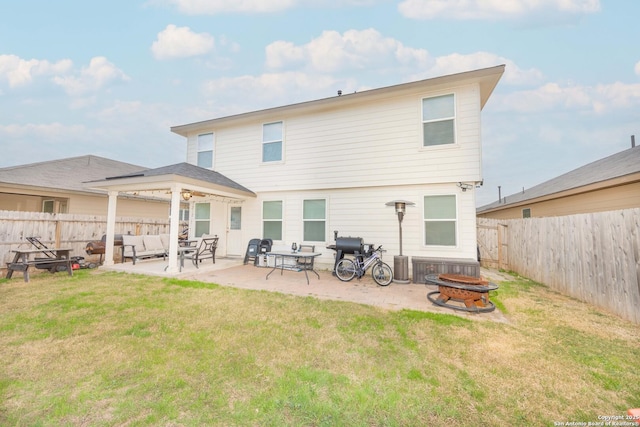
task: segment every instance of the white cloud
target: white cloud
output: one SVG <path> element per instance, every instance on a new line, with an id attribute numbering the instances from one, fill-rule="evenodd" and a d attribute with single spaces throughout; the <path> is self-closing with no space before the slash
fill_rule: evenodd
<path id="1" fill-rule="evenodd" d="M 114 81 L 126 81 L 130 79 L 125 73 L 116 67 L 103 56 L 92 58 L 88 67 L 83 67 L 79 74 L 75 76 L 67 76 L 63 77 L 57 76 L 53 78 L 53 82 L 63 87 L 67 93 L 73 96 L 78 96 L 88 92 L 93 92 L 103 88 L 108 84 Z"/>
<path id="2" fill-rule="evenodd" d="M 272 69 L 278 69 L 301 65 L 319 72 L 328 73 L 348 69 L 365 69 L 370 68 L 385 69 L 391 67 L 405 66 L 414 67 L 425 67 L 429 61 L 429 56 L 426 50 L 407 47 L 397 40 L 383 36 L 376 29 L 349 30 L 341 34 L 336 31 L 325 31 L 318 37 L 303 46 L 297 46 L 290 42 L 278 41 L 272 43 L 266 47 L 266 66 Z"/>
<path id="3" fill-rule="evenodd" d="M 403 16 L 414 19 L 428 19 L 445 18 L 465 20 L 482 19 L 493 20 L 504 19 L 521 18 L 531 14 L 537 15 L 544 14 L 585 14 L 598 12 L 600 8 L 600 0 L 404 0 L 399 4 L 398 9 Z"/>
<path id="4" fill-rule="evenodd" d="M 155 58 L 160 60 L 187 57 L 201 55 L 208 53 L 214 48 L 215 42 L 213 37 L 206 33 L 195 33 L 188 27 L 178 27 L 171 24 L 158 34 L 157 40 L 153 42 L 151 49 Z"/>
<path id="5" fill-rule="evenodd" d="M 640 76 L 640 61 L 636 63 L 634 69 L 636 75 Z"/>
<path id="6" fill-rule="evenodd" d="M 413 76 L 412 81 L 429 76 L 436 76 L 445 75 L 472 70 L 491 67 L 502 64 L 506 65 L 502 82 L 507 84 L 518 85 L 522 85 L 539 84 L 543 77 L 542 72 L 534 68 L 526 70 L 522 69 L 511 60 L 488 52 L 478 52 L 470 54 L 464 55 L 456 53 L 435 58 L 435 64 L 425 71 L 424 75 L 417 75 Z"/>
<path id="7" fill-rule="evenodd" d="M 347 92 L 357 89 L 353 80 L 339 80 L 329 75 L 311 74 L 300 72 L 284 72 L 282 73 L 268 73 L 257 76 L 246 75 L 233 78 L 224 78 L 208 81 L 204 87 L 205 94 L 212 100 L 213 107 L 217 109 L 215 115 L 226 115 L 312 100 L 336 95 L 337 87 Z"/>
<path id="8" fill-rule="evenodd" d="M 280 11 L 296 6 L 297 0 L 236 0 L 232 1 L 224 0 L 171 0 L 170 3 L 176 5 L 179 11 L 183 13 L 192 15 L 205 14 L 213 14 L 229 12 L 237 12 L 260 13 Z"/>
<path id="9" fill-rule="evenodd" d="M 76 136 L 80 137 L 86 134 L 86 128 L 81 125 L 64 125 L 58 122 L 47 124 L 26 124 L 22 125 L 16 124 L 4 125 L 0 125 L 0 134 L 8 138 L 18 138 L 31 137 L 39 140 L 54 141 L 64 141 L 71 137 Z"/>
<path id="10" fill-rule="evenodd" d="M 72 61 L 67 59 L 61 60 L 54 63 L 44 60 L 39 60 L 35 59 L 27 60 L 21 58 L 15 55 L 0 55 L 0 77 L 8 81 L 9 87 L 13 88 L 31 83 L 35 77 L 62 74 L 67 73 L 72 67 Z"/>
<path id="11" fill-rule="evenodd" d="M 369 6 L 388 0 L 237 0 L 233 1 L 225 0 L 152 0 L 148 3 L 155 4 L 167 3 L 176 6 L 180 12 L 191 15 L 201 15 L 205 14 L 210 15 L 222 13 L 270 13 L 277 12 L 297 7 L 311 6 L 312 7 L 336 7 L 354 6 L 358 7 Z"/>
<path id="12" fill-rule="evenodd" d="M 599 114 L 605 114 L 616 110 L 634 107 L 640 107 L 640 84 L 626 84 L 618 82 L 610 84 L 603 84 L 595 86 L 562 86 L 556 83 L 548 83 L 533 90 L 515 92 L 505 95 L 496 95 L 496 108 L 505 111 L 512 111 L 520 113 L 531 113 L 557 111 L 591 112 Z"/>

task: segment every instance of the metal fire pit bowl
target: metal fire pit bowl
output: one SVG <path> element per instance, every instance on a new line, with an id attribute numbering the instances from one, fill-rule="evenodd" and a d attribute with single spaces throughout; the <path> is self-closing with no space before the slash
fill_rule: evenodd
<path id="1" fill-rule="evenodd" d="M 497 285 L 481 279 L 469 276 L 446 274 L 430 274 L 425 276 L 427 284 L 437 285 L 439 290 L 427 293 L 427 298 L 436 305 L 462 311 L 479 313 L 495 311 L 495 305 L 489 300 L 488 291 L 499 289 Z"/>

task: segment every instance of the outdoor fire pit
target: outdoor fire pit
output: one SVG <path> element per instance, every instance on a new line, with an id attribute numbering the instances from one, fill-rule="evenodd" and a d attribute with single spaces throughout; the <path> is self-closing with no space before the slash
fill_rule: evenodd
<path id="1" fill-rule="evenodd" d="M 457 310 L 481 313 L 495 311 L 495 305 L 489 300 L 488 293 L 489 291 L 498 289 L 498 286 L 485 280 L 469 276 L 448 274 L 430 274 L 425 276 L 426 284 L 438 285 L 438 290 L 427 294 L 427 298 L 432 302 L 437 305 Z"/>

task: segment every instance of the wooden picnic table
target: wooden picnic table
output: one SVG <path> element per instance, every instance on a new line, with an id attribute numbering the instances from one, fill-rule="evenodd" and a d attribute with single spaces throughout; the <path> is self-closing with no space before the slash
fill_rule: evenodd
<path id="1" fill-rule="evenodd" d="M 13 261 L 7 264 L 7 271 L 6 278 L 8 279 L 12 277 L 14 271 L 18 271 L 23 272 L 24 281 L 29 283 L 29 268 L 32 266 L 48 269 L 52 273 L 66 270 L 71 277 L 73 275 L 72 260 L 70 256 L 71 248 L 43 248 L 41 249 L 16 249 L 11 251 L 15 253 Z M 32 255 L 39 255 L 49 255 L 45 258 L 37 258 L 31 259 Z M 64 266 L 64 269 L 59 268 Z"/>

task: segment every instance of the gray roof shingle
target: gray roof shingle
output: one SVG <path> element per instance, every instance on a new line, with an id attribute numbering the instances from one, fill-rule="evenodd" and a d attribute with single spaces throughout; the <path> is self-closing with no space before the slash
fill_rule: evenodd
<path id="1" fill-rule="evenodd" d="M 130 174 L 115 176 L 108 176 L 106 180 L 118 179 L 119 178 L 151 176 L 174 175 L 194 179 L 213 184 L 227 187 L 254 194 L 251 190 L 226 177 L 218 172 L 187 163 L 180 163 L 152 169 L 148 169 L 141 171 L 136 171 Z"/>
<path id="2" fill-rule="evenodd" d="M 626 150 L 590 163 L 519 193 L 513 194 L 506 197 L 507 203 L 497 201 L 477 209 L 477 214 L 501 207 L 507 207 L 521 202 L 570 190 L 640 172 L 640 147 L 633 147 Z"/>
<path id="3" fill-rule="evenodd" d="M 0 183 L 31 186 L 62 190 L 89 192 L 97 192 L 83 187 L 83 182 L 101 179 L 114 174 L 130 174 L 145 170 L 145 167 L 122 162 L 93 155 L 82 156 L 22 165 L 0 168 Z"/>

